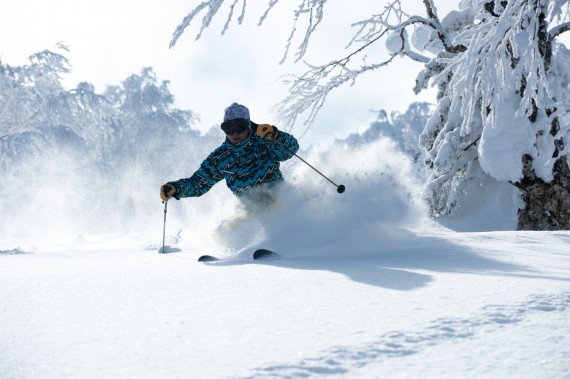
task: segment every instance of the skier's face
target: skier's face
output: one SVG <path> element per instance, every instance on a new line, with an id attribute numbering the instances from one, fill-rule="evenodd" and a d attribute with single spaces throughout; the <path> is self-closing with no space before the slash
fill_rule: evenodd
<path id="1" fill-rule="evenodd" d="M 231 144 L 236 144 L 244 140 L 249 134 L 249 120 L 240 118 L 227 121 L 225 121 L 221 124 L 221 128 L 224 132 Z"/>
<path id="2" fill-rule="evenodd" d="M 237 132 L 230 134 L 225 133 L 227 137 L 231 144 L 236 144 L 244 140 L 248 137 L 249 133 L 249 128 L 244 128 L 246 129 L 239 133 Z"/>

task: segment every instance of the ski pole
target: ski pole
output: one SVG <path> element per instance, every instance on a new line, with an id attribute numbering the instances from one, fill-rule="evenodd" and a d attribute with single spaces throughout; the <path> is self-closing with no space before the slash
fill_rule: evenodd
<path id="1" fill-rule="evenodd" d="M 158 252 L 160 253 L 165 253 L 165 228 L 166 224 L 167 206 L 167 201 L 163 201 L 164 205 L 164 214 L 163 233 L 163 237 L 162 250 Z"/>
<path id="2" fill-rule="evenodd" d="M 339 185 L 338 185 L 328 177 L 326 176 L 321 172 L 306 161 L 286 146 L 280 142 L 274 141 L 275 142 L 287 150 L 300 160 L 311 168 L 336 187 L 338 193 L 343 193 L 345 190 L 345 186 L 341 184 Z"/>

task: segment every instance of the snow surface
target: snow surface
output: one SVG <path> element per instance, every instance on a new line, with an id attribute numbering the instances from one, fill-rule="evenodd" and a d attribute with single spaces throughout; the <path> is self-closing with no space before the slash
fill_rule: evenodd
<path id="1" fill-rule="evenodd" d="M 292 160 L 283 168 L 288 179 L 274 208 L 248 216 L 222 183 L 201 198 L 169 202 L 166 226 L 168 254 L 157 254 L 162 243 L 163 211 L 157 184 L 148 189 L 135 177 L 132 185 L 141 192 L 128 205 L 117 203 L 115 217 L 122 218 L 136 207 L 153 210 L 151 216 L 140 218 L 138 228 L 110 230 L 108 234 L 81 232 L 76 225 L 86 225 L 89 211 L 72 213 L 57 195 L 33 218 L 28 210 L 20 220 L 19 207 L 2 210 L 11 224 L 19 226 L 20 233 L 0 237 L 0 378 L 445 378 L 570 378 L 570 232 L 491 231 L 497 225 L 515 221 L 511 191 L 489 185 L 482 190 L 497 194 L 497 202 L 471 204 L 474 209 L 437 224 L 427 219 L 419 199 L 421 188 L 413 179 L 411 162 L 396 152 L 394 143 L 384 138 L 356 149 L 340 145 L 316 147 L 303 157 L 348 189 L 342 195 L 304 164 Z M 283 259 L 254 262 L 247 256 L 260 245 L 281 252 Z M 224 257 L 220 262 L 203 264 L 195 260 L 203 253 Z M 100 214 L 90 222 L 99 230 L 104 220 Z M 42 234 L 36 223 L 51 220 Z M 470 197 L 477 197 L 477 186 L 473 186 Z"/>

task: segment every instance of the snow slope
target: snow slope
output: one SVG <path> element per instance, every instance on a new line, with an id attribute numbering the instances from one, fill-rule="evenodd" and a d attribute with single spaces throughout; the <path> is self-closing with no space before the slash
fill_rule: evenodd
<path id="1" fill-rule="evenodd" d="M 392 142 L 382 139 L 354 151 L 338 146 L 315 148 L 306 159 L 346 186 L 347 192 L 341 195 L 304 165 L 292 162 L 284 168 L 289 179 L 275 208 L 244 218 L 242 209 L 221 184 L 202 198 L 169 202 L 166 228 L 171 254 L 157 254 L 162 235 L 163 207 L 157 196 L 158 185 L 148 189 L 141 185 L 138 203 L 117 207 L 118 214 L 140 206 L 152 210 L 152 216 L 140 221 L 138 232 L 117 230 L 108 234 L 80 233 L 68 219 L 67 228 L 55 209 L 48 209 L 53 222 L 43 235 L 33 226 L 33 234 L 5 235 L 0 244 L 0 378 L 402 378 L 570 378 L 570 232 L 453 231 L 453 219 L 444 227 L 426 219 L 418 200 L 420 188 L 412 179 L 410 162 L 395 152 Z M 482 227 L 513 212 L 512 205 L 480 204 L 480 211 L 456 221 L 458 231 Z M 261 245 L 282 252 L 284 259 L 256 262 L 246 259 L 250 251 Z M 202 253 L 221 255 L 224 261 L 206 264 L 195 262 Z M 17 221 L 17 209 L 5 209 L 9 218 L 20 225 L 35 223 L 32 217 Z"/>
<path id="2" fill-rule="evenodd" d="M 197 263 L 198 250 L 161 255 L 151 250 L 52 251 L 43 253 L 13 254 L 6 250 L 0 255 L 0 296 L 2 327 L 0 334 L 0 378 L 118 377 L 225 378 L 273 377 L 278 378 L 313 377 L 472 377 L 567 378 L 570 374 L 570 261 L 568 233 L 521 233 L 513 232 L 464 234 L 441 231 L 429 234 L 417 233 L 411 244 L 374 256 L 346 256 L 309 258 L 298 257 L 260 263 L 243 262 Z"/>

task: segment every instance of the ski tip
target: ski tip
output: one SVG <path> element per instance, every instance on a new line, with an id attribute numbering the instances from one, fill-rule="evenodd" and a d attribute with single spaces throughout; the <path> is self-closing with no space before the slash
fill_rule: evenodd
<path id="1" fill-rule="evenodd" d="M 220 259 L 210 255 L 203 255 L 198 258 L 199 263 L 200 262 L 210 262 L 219 260 Z"/>
<path id="2" fill-rule="evenodd" d="M 253 254 L 253 258 L 254 260 L 270 258 L 275 258 L 280 257 L 282 256 L 270 250 L 264 249 L 257 249 Z"/>

